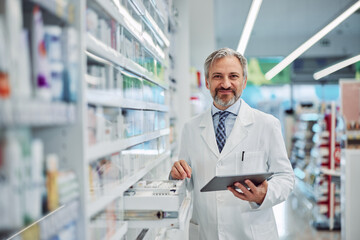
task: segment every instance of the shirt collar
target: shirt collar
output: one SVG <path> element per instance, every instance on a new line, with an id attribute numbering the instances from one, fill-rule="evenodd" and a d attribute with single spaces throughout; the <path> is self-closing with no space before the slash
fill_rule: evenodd
<path id="1" fill-rule="evenodd" d="M 240 108 L 241 104 L 241 100 L 240 99 L 242 98 L 239 98 L 235 103 L 225 110 L 226 111 L 227 111 L 235 115 L 236 116 L 238 115 Z M 212 116 L 213 116 L 219 112 L 223 110 L 218 109 L 213 103 L 211 109 Z"/>

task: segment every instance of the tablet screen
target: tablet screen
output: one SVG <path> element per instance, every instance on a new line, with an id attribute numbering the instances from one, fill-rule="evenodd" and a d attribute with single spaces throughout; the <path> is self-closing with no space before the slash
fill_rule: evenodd
<path id="1" fill-rule="evenodd" d="M 256 186 L 260 184 L 265 180 L 269 179 L 274 173 L 272 172 L 265 172 L 263 173 L 246 174 L 240 175 L 234 175 L 228 176 L 230 175 L 222 176 L 216 176 L 209 181 L 200 191 L 202 192 L 213 191 L 227 190 L 228 185 L 229 186 L 233 186 L 234 182 L 239 182 L 243 184 L 244 186 L 248 188 L 244 181 L 247 179 L 251 180 Z"/>

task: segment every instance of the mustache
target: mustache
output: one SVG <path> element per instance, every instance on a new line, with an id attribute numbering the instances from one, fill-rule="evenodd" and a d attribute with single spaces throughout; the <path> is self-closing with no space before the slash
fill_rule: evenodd
<path id="1" fill-rule="evenodd" d="M 234 89 L 230 87 L 225 89 L 226 88 L 220 87 L 215 89 L 215 93 L 217 96 L 218 91 L 223 90 L 231 90 L 235 96 L 236 94 L 236 93 L 235 89 Z"/>

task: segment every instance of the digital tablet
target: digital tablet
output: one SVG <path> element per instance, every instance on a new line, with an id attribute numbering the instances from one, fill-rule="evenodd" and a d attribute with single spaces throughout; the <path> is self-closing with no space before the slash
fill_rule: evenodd
<path id="1" fill-rule="evenodd" d="M 227 190 L 228 185 L 229 186 L 233 186 L 234 182 L 239 182 L 243 184 L 244 186 L 248 188 L 244 181 L 247 179 L 251 180 L 256 186 L 259 185 L 265 180 L 269 179 L 274 173 L 272 172 L 265 172 L 263 173 L 246 174 L 240 175 L 236 175 L 216 176 L 209 181 L 200 191 L 202 192 L 213 191 Z"/>

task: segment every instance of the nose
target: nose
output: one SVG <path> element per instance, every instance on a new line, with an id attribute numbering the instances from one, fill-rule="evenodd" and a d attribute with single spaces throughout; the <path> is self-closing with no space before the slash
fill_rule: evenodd
<path id="1" fill-rule="evenodd" d="M 222 87 L 226 89 L 230 87 L 231 87 L 231 83 L 229 78 L 226 76 L 223 78 L 223 80 L 221 84 Z"/>

